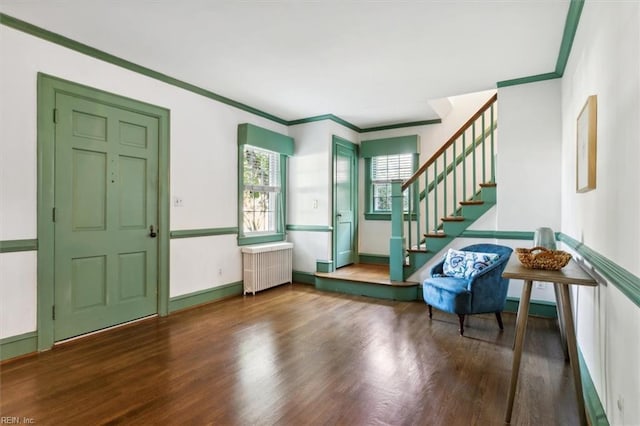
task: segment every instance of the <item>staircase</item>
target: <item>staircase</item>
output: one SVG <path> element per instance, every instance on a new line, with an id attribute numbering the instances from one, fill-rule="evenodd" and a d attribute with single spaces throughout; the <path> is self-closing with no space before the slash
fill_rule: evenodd
<path id="1" fill-rule="evenodd" d="M 414 175 L 405 182 L 397 181 L 392 183 L 392 213 L 389 272 L 391 281 L 404 281 L 427 262 L 454 239 L 459 236 L 476 220 L 496 203 L 495 163 L 496 151 L 496 122 L 497 94 L 489 99 L 454 135 L 424 163 Z"/>

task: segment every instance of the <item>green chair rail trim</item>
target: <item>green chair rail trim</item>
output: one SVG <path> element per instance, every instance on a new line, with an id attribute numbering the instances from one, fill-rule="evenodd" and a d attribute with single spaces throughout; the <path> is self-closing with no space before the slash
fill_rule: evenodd
<path id="1" fill-rule="evenodd" d="M 243 282 L 241 281 L 232 283 L 208 289 L 170 298 L 169 303 L 169 312 L 172 313 L 176 311 L 211 302 L 221 299 L 234 296 L 241 295 L 243 291 Z"/>
<path id="2" fill-rule="evenodd" d="M 276 122 L 285 125 L 288 123 L 286 120 L 245 104 L 226 97 L 146 67 L 137 64 L 100 50 L 90 46 L 18 19 L 5 14 L 0 14 L 0 23 L 4 25 L 42 39 L 103 61 L 149 77 L 236 108 Z"/>
<path id="3" fill-rule="evenodd" d="M 255 236 L 242 236 L 237 238 L 237 243 L 239 246 L 268 243 L 274 242 L 285 241 L 285 233 L 274 233 L 272 234 L 263 235 Z"/>
<path id="4" fill-rule="evenodd" d="M 597 271 L 616 287 L 637 306 L 640 307 L 640 278 L 582 243 L 563 233 L 559 233 L 558 240 L 562 242 L 574 250 L 583 257 L 588 262 L 595 267 Z"/>
<path id="5" fill-rule="evenodd" d="M 178 230 L 170 231 L 170 238 L 172 239 L 189 238 L 202 237 L 224 235 L 238 234 L 238 227 L 224 227 L 220 228 L 191 229 L 187 230 Z"/>
<path id="6" fill-rule="evenodd" d="M 333 232 L 333 227 L 326 225 L 304 225 L 286 224 L 286 231 L 295 231 L 316 232 Z"/>
<path id="7" fill-rule="evenodd" d="M 571 0 L 567 14 L 563 35 L 559 51 L 555 69 L 554 71 L 547 73 L 496 82 L 498 88 L 516 85 L 559 78 L 563 76 L 570 54 L 584 4 L 585 0 Z"/>
<path id="8" fill-rule="evenodd" d="M 534 232 L 512 231 L 483 230 L 471 230 L 467 229 L 460 234 L 457 238 L 481 238 L 498 239 L 521 240 L 527 240 L 532 241 L 534 237 Z"/>
<path id="9" fill-rule="evenodd" d="M 296 270 L 292 271 L 292 278 L 293 282 L 298 283 L 309 284 L 314 285 L 315 283 L 315 274 L 301 271 L 294 271 Z"/>
<path id="10" fill-rule="evenodd" d="M 36 352 L 37 350 L 37 330 L 23 334 L 0 339 L 0 361 L 2 361 L 23 355 Z"/>
<path id="11" fill-rule="evenodd" d="M 578 353 L 580 373 L 582 380 L 585 408 L 590 421 L 588 422 L 592 426 L 610 426 L 604 409 L 582 354 L 582 353 L 578 347 Z"/>
<path id="12" fill-rule="evenodd" d="M 191 92 L 281 124 L 289 126 L 323 120 L 330 120 L 335 122 L 359 133 L 371 131 L 410 127 L 421 125 L 439 123 L 441 120 L 427 120 L 414 122 L 393 124 L 363 129 L 332 114 L 328 114 L 289 121 L 253 107 L 192 84 L 121 58 L 90 46 L 0 12 L 0 24 L 44 40 L 131 71 L 138 73 L 165 83 Z"/>
<path id="13" fill-rule="evenodd" d="M 8 240 L 0 241 L 0 253 L 16 252 L 31 251 L 36 251 L 38 248 L 38 239 L 22 239 L 20 240 Z"/>

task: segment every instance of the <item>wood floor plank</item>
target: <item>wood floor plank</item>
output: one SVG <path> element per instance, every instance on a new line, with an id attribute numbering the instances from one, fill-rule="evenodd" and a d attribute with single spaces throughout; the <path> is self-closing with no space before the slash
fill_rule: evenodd
<path id="1" fill-rule="evenodd" d="M 464 338 L 457 334 L 457 316 L 435 311 L 430 322 L 424 303 L 387 301 L 315 291 L 310 285 L 286 285 L 251 296 L 238 297 L 108 331 L 59 346 L 50 351 L 0 365 L 0 415 L 32 418 L 39 425 L 149 424 L 282 425 L 502 425 L 510 374 L 515 316 L 504 314 L 505 330 L 501 333 L 492 314 L 469 317 Z M 566 364 L 554 320 L 530 318 L 512 424 L 517 425 L 578 425 L 570 366 Z"/>

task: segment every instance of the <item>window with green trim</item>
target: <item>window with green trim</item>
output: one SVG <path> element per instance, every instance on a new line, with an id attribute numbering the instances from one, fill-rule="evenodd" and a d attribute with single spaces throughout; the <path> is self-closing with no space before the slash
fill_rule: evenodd
<path id="1" fill-rule="evenodd" d="M 388 138 L 362 141 L 360 147 L 360 156 L 365 160 L 365 220 L 391 220 L 392 201 L 391 203 L 392 180 L 408 180 L 417 169 L 419 154 L 419 135 L 409 135 Z M 408 210 L 408 195 L 406 195 L 404 205 L 406 213 Z M 412 215 L 405 215 L 406 219 L 416 216 Z M 418 193 L 413 193 L 415 198 Z"/>
<path id="2" fill-rule="evenodd" d="M 245 123 L 238 126 L 238 244 L 242 245 L 281 241 L 285 239 L 286 186 L 287 178 L 287 157 L 293 154 L 293 138 L 251 124 Z"/>

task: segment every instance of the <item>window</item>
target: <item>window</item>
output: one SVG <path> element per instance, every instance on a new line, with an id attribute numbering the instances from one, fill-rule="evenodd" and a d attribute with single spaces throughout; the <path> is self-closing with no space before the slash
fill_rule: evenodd
<path id="1" fill-rule="evenodd" d="M 391 181 L 399 179 L 406 180 L 414 173 L 414 154 L 397 154 L 395 155 L 388 155 L 378 156 L 371 158 L 370 174 L 371 178 L 371 207 L 370 211 L 374 213 L 391 213 Z M 405 192 L 404 210 L 408 211 L 408 196 Z"/>
<path id="2" fill-rule="evenodd" d="M 285 234 L 286 188 L 287 156 L 293 155 L 293 138 L 253 125 L 246 123 L 238 126 L 238 244 L 242 245 L 280 241 L 284 240 Z"/>
<path id="3" fill-rule="evenodd" d="M 278 232 L 278 223 L 279 205 L 282 195 L 280 159 L 280 154 L 244 144 L 243 158 L 243 234 L 247 236 Z"/>
<path id="4" fill-rule="evenodd" d="M 365 162 L 365 220 L 391 220 L 392 200 L 391 196 L 393 180 L 406 180 L 410 178 L 417 168 L 419 155 L 419 135 L 411 135 L 381 139 L 361 141 L 360 154 Z M 405 211 L 408 211 L 408 196 L 406 194 L 404 204 Z"/>

